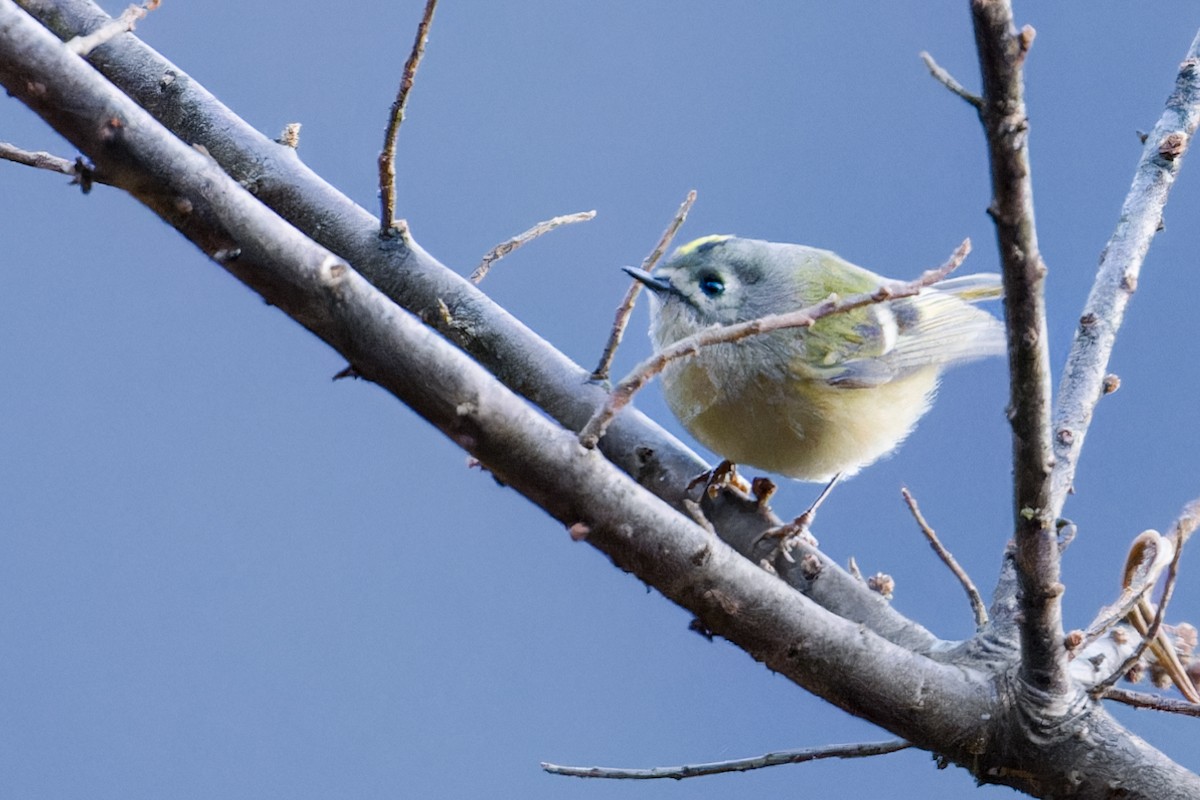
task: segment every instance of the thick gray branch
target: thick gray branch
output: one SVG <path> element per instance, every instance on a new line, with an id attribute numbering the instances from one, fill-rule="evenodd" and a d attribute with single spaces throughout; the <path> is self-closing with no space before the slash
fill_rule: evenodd
<path id="1" fill-rule="evenodd" d="M 627 569 L 696 615 L 708 629 L 735 642 L 757 659 L 852 713 L 894 728 L 915 744 L 929 747 L 949 737 L 954 760 L 968 757 L 961 743 L 986 739 L 994 691 L 983 675 L 917 655 L 821 608 L 640 487 L 597 452 L 582 449 L 573 433 L 550 421 L 441 336 L 390 301 L 348 265 L 267 209 L 202 153 L 177 139 L 7 0 L 0 1 L 0 82 L 92 157 L 109 184 L 125 189 L 179 230 L 234 275 L 343 354 L 360 374 L 403 400 L 496 475 Z"/>
<path id="2" fill-rule="evenodd" d="M 193 79 L 130 33 L 100 47 L 88 57 L 92 65 L 183 141 L 202 145 L 227 173 L 252 190 L 256 198 L 325 247 L 347 261 L 383 293 L 463 348 L 512 390 L 529 399 L 570 430 L 580 429 L 607 398 L 605 389 L 589 380 L 590 375 L 459 275 L 446 268 L 407 237 L 380 238 L 376 215 L 357 205 L 302 163 L 294 149 L 283 147 L 255 130 Z M 670 504 L 681 507 L 689 480 L 709 467 L 683 444 L 632 407 L 615 420 L 599 448 L 612 461 Z M 792 571 L 788 579 L 822 606 L 910 649 L 930 653 L 948 647 L 921 626 L 896 613 L 889 604 L 820 553 L 811 552 L 822 563 L 821 580 L 808 580 Z M 762 532 L 781 523 L 771 512 L 721 496 L 705 503 L 721 537 L 757 562 L 762 554 L 754 549 Z M 19 4 L 66 40 L 104 25 L 110 18 L 89 0 L 19 0 Z"/>

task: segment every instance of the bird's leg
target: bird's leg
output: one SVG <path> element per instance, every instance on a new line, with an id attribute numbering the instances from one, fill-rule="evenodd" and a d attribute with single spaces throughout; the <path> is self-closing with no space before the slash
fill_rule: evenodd
<path id="1" fill-rule="evenodd" d="M 842 476 L 839 472 L 828 483 L 809 507 L 799 516 L 792 521 L 766 532 L 764 536 L 776 537 L 780 539 L 778 551 L 790 559 L 789 553 L 791 542 L 796 541 L 803 541 L 815 547 L 818 543 L 811 533 L 811 527 L 818 509 L 827 498 Z"/>
<path id="2" fill-rule="evenodd" d="M 842 473 L 837 473 L 822 490 L 814 501 L 806 511 L 794 520 L 792 524 L 799 526 L 806 530 L 810 528 L 815 518 L 818 509 L 831 493 L 834 487 L 838 484 L 842 477 Z"/>

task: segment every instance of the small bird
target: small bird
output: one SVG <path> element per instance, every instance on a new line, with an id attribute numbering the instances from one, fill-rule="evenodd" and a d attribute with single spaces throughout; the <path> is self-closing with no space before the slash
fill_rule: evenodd
<path id="1" fill-rule="evenodd" d="M 784 329 L 699 349 L 697 355 L 668 364 L 662 379 L 667 404 L 686 429 L 705 446 L 727 460 L 801 480 L 826 482 L 853 474 L 895 450 L 930 407 L 942 373 L 947 367 L 1006 352 L 1005 332 L 1001 322 L 972 303 L 1002 296 L 998 274 L 978 274 L 945 280 L 910 297 L 898 298 L 824 317 L 808 328 Z M 848 262 L 831 252 L 802 245 L 711 235 L 681 246 L 653 274 L 627 267 L 626 271 L 653 292 L 651 336 L 658 350 L 712 325 L 726 325 L 807 307 L 831 297 L 870 292 L 891 281 Z"/>

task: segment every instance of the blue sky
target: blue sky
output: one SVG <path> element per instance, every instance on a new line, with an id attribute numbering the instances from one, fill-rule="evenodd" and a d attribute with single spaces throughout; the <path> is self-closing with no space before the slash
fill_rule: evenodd
<path id="1" fill-rule="evenodd" d="M 702 798 L 803 790 L 824 797 L 1010 796 L 1009 789 L 973 790 L 969 775 L 916 752 L 666 784 L 586 782 L 542 775 L 537 762 L 649 766 L 731 758 L 791 747 L 888 737 L 770 673 L 730 645 L 688 632 L 689 616 L 620 571 L 520 497 L 467 466 L 465 455 L 395 400 L 366 383 L 330 380 L 344 361 L 276 310 L 271 309 L 132 200 L 102 186 L 84 198 L 59 177 L 0 162 L 0 232 L 3 236 L 0 375 L 0 793 L 17 798 L 351 797 Z M 626 282 L 618 267 L 642 260 L 689 188 L 700 196 L 681 238 L 724 232 L 826 247 L 874 271 L 905 278 L 941 262 L 966 235 L 976 246 L 963 271 L 996 269 L 982 133 L 971 109 L 930 80 L 916 54 L 926 49 L 970 88 L 979 85 L 966 2 L 887 3 L 540 2 L 443 2 L 400 138 L 399 209 L 426 250 L 465 275 L 494 244 L 556 214 L 596 208 L 596 220 L 555 232 L 498 263 L 483 288 L 579 363 L 593 365 Z M 1057 372 L 1140 151 L 1136 132 L 1153 126 L 1200 19 L 1194 4 L 1018 3 L 1016 16 L 1039 31 L 1027 67 L 1035 198 L 1048 287 L 1052 360 Z M 1127 544 L 1143 528 L 1166 529 L 1184 503 L 1198 495 L 1200 346 L 1189 325 L 1200 288 L 1200 175 L 1186 162 L 1112 360 L 1123 387 L 1099 406 L 1067 513 L 1081 529 L 1064 562 L 1066 625 L 1079 628 L 1114 595 Z M 138 33 L 267 134 L 302 121 L 300 155 L 332 183 L 373 211 L 383 122 L 423 4 L 393 4 L 167 3 Z M 959 587 L 928 551 L 898 497 L 909 485 L 931 522 L 981 586 L 991 586 L 1011 524 L 1005 366 L 999 359 L 951 372 L 933 409 L 899 453 L 837 488 L 815 531 L 830 556 L 896 577 L 896 606 L 946 638 L 970 635 L 971 613 Z M 1143 736 L 1195 770 L 1194 722 L 1115 708 Z M 0 140 L 75 155 L 25 108 L 5 100 Z M 1198 620 L 1200 607 L 1188 560 L 1170 620 Z M 784 516 L 802 511 L 818 487 L 786 481 L 774 505 Z M 618 373 L 649 353 L 642 308 L 618 361 Z M 652 385 L 636 404 L 683 436 Z"/>

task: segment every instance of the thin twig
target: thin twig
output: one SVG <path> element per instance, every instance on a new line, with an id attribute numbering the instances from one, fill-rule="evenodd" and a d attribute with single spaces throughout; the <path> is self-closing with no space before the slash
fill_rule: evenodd
<path id="1" fill-rule="evenodd" d="M 982 98 L 970 92 L 946 70 L 938 64 L 928 52 L 922 51 L 919 56 L 935 79 L 951 92 L 959 97 L 978 110 L 982 107 Z"/>
<path id="2" fill-rule="evenodd" d="M 612 361 L 624 334 L 636 300 L 643 287 L 641 282 L 634 279 L 617 309 L 610 335 L 596 369 L 591 373 L 591 381 L 602 382 L 609 380 Z M 698 194 L 693 188 L 688 194 L 655 247 L 642 263 L 642 269 L 647 272 L 651 271 L 666 251 L 674 237 L 685 220 Z"/>
<path id="3" fill-rule="evenodd" d="M 558 216 L 539 222 L 524 232 L 497 245 L 485 255 L 478 266 L 468 278 L 472 283 L 478 285 L 487 275 L 493 263 L 508 255 L 525 244 L 563 225 L 592 220 L 596 215 L 596 210 Z"/>
<path id="4" fill-rule="evenodd" d="M 396 99 L 392 105 L 388 124 L 386 129 L 384 146 L 378 160 L 381 204 L 381 235 L 387 236 L 395 224 L 396 193 L 395 188 L 395 158 L 397 141 L 400 127 L 404 120 L 408 96 L 413 86 L 417 70 L 424 52 L 438 0 L 427 0 L 423 16 L 418 28 L 415 40 L 404 68 Z"/>
<path id="5" fill-rule="evenodd" d="M 1145 255 L 1162 222 L 1164 208 L 1184 154 L 1200 119 L 1200 34 L 1196 35 L 1180 67 L 1174 90 L 1152 132 L 1147 137 L 1130 189 L 1123 203 L 1114 232 L 1104 248 L 1093 287 L 1086 302 L 1059 387 L 1059 395 L 1053 420 L 1055 465 L 1052 476 L 1051 513 L 1060 516 L 1067 495 L 1072 491 L 1077 462 L 1096 406 L 1105 392 L 1107 367 L 1126 308 L 1136 287 Z"/>
<path id="6" fill-rule="evenodd" d="M 37 168 L 55 172 L 70 176 L 76 176 L 76 162 L 49 153 L 45 151 L 26 151 L 7 142 L 0 142 L 0 159 L 6 160 Z"/>
<path id="7" fill-rule="evenodd" d="M 841 298 L 834 295 L 819 303 L 794 311 L 771 315 L 726 326 L 715 325 L 688 336 L 659 351 L 639 364 L 610 393 L 604 405 L 597 410 L 578 435 L 582 446 L 594 448 L 612 420 L 644 385 L 674 361 L 695 355 L 703 347 L 735 342 L 752 336 L 784 329 L 808 327 L 827 316 L 894 299 L 916 295 L 922 290 L 943 279 L 961 264 L 970 250 L 970 240 L 966 239 L 941 267 L 924 272 L 918 279 L 907 283 L 895 282 L 881 286 L 874 291 Z"/>
<path id="8" fill-rule="evenodd" d="M 925 519 L 916 500 L 906 487 L 901 487 L 901 494 L 910 511 L 933 550 L 958 580 L 967 594 L 974 616 L 977 631 L 981 631 L 989 622 L 985 604 L 977 588 L 967 573 L 940 541 L 936 533 Z"/>
<path id="9" fill-rule="evenodd" d="M 149 0 L 140 6 L 131 5 L 118 17 L 110 20 L 88 35 L 75 37 L 66 42 L 65 46 L 77 55 L 86 56 L 96 48 L 122 34 L 134 30 L 137 22 L 159 7 L 161 0 Z"/>
<path id="10" fill-rule="evenodd" d="M 72 183 L 81 187 L 82 192 L 86 194 L 90 192 L 94 182 L 97 182 L 94 167 L 80 155 L 73 161 L 42 151 L 27 151 L 6 142 L 0 142 L 0 159 L 7 160 L 17 163 L 66 175 L 73 178 Z"/>
<path id="11" fill-rule="evenodd" d="M 687 778 L 733 772 L 742 772 L 774 766 L 799 763 L 830 758 L 860 758 L 886 754 L 910 748 L 912 744 L 902 739 L 896 739 L 879 742 L 831 745 L 824 747 L 772 752 L 756 757 L 698 764 L 642 769 L 564 766 L 544 762 L 540 765 L 547 773 L 584 778 L 627 779 L 641 780 L 660 779 L 681 780 Z"/>
<path id="12" fill-rule="evenodd" d="M 1200 704 L 1153 694 L 1114 687 L 1108 687 L 1100 699 L 1111 699 L 1134 707 L 1161 711 L 1196 717 L 1200 717 Z"/>
<path id="13" fill-rule="evenodd" d="M 1183 546 L 1200 526 L 1200 497 L 1187 503 L 1172 527 L 1172 536 L 1177 547 Z"/>

